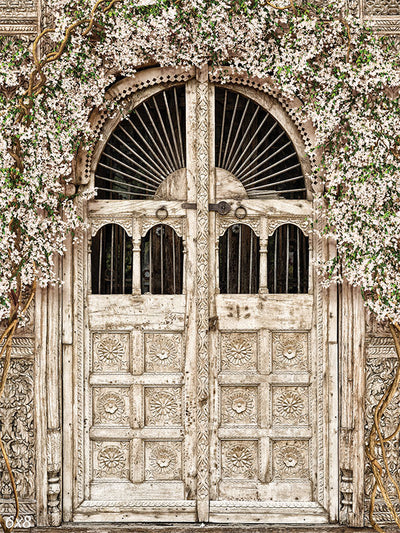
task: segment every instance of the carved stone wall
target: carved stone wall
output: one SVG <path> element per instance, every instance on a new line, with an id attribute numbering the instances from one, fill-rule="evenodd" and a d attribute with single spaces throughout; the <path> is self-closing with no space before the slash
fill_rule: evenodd
<path id="1" fill-rule="evenodd" d="M 369 318 L 368 325 L 366 372 L 366 436 L 367 438 L 373 421 L 373 410 L 381 398 L 387 385 L 394 376 L 396 361 L 395 347 L 389 331 L 386 327 Z M 400 391 L 398 391 L 389 406 L 382 420 L 382 427 L 385 435 L 392 434 L 396 429 L 400 415 Z M 398 434 L 386 447 L 387 457 L 391 474 L 400 484 L 400 459 L 399 454 L 400 438 Z M 365 504 L 366 523 L 368 523 L 368 514 L 371 490 L 373 485 L 373 479 L 370 466 L 366 461 L 365 474 Z M 384 501 L 378 496 L 374 515 L 377 522 L 391 522 L 391 516 Z M 389 492 L 396 502 L 396 496 L 394 487 L 390 487 Z M 397 512 L 400 512 L 400 505 L 397 505 Z"/>
<path id="2" fill-rule="evenodd" d="M 13 342 L 12 359 L 8 379 L 3 396 L 0 401 L 0 429 L 14 475 L 20 500 L 20 517 L 17 524 L 18 528 L 28 528 L 35 525 L 36 505 L 36 488 L 35 433 L 34 410 L 34 343 L 32 326 L 33 312 L 31 312 L 30 324 L 20 332 Z M 6 525 L 11 526 L 15 510 L 12 488 L 8 474 L 1 458 L 0 475 L 0 511 L 6 519 Z M 0 373 L 3 368 L 0 364 Z"/>
<path id="3" fill-rule="evenodd" d="M 0 0 L 0 34 L 36 34 L 38 29 L 39 15 L 39 0 Z"/>
<path id="4" fill-rule="evenodd" d="M 42 27 L 47 26 L 51 15 L 46 8 L 46 0 L 0 0 L 0 34 L 20 35 L 35 34 L 40 26 Z M 360 15 L 365 19 L 369 19 L 374 26 L 380 31 L 385 33 L 400 34 L 400 3 L 396 0 L 348 0 L 348 3 L 353 12 Z"/>

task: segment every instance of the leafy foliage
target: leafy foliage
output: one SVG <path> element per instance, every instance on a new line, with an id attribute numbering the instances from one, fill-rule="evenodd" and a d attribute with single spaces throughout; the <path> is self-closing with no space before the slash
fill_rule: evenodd
<path id="1" fill-rule="evenodd" d="M 47 80 L 39 94 L 23 98 L 34 63 L 20 42 L 1 38 L 0 81 L 3 88 L 0 98 L 0 263 L 0 318 L 9 314 L 13 290 L 31 285 L 36 277 L 42 286 L 56 281 L 53 265 L 54 254 L 64 252 L 64 241 L 69 232 L 78 234 L 82 227 L 72 199 L 66 192 L 73 175 L 73 164 L 78 150 L 89 150 L 93 140 L 88 118 L 93 107 L 108 107 L 110 113 L 117 112 L 114 104 L 106 99 L 106 89 L 120 76 L 135 76 L 135 70 L 142 65 L 187 66 L 208 64 L 223 78 L 228 69 L 265 80 L 294 101 L 303 120 L 312 122 L 315 134 L 312 150 L 319 164 L 314 171 L 322 184 L 319 216 L 324 220 L 324 235 L 336 239 L 338 256 L 321 266 L 328 283 L 346 278 L 351 284 L 361 287 L 367 304 L 380 318 L 400 319 L 400 259 L 399 236 L 400 167 L 398 146 L 400 126 L 399 89 L 400 85 L 399 58 L 389 41 L 375 35 L 357 19 L 346 13 L 344 0 L 334 0 L 322 6 L 304 3 L 300 6 L 280 4 L 274 5 L 256 0 L 156 0 L 152 5 L 138 6 L 135 0 L 124 0 L 99 13 L 87 36 L 78 26 L 71 35 L 60 58 L 38 69 L 34 82 L 43 74 Z M 53 0 L 54 30 L 43 35 L 41 42 L 48 54 L 57 50 L 67 28 L 78 19 L 89 18 L 94 1 Z M 29 108 L 28 116 L 18 121 L 21 103 Z M 17 143 L 23 164 L 18 166 L 13 155 Z"/>

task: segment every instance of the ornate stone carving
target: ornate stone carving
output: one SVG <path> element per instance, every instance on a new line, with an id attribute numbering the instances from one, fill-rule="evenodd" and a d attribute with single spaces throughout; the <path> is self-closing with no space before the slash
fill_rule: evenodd
<path id="1" fill-rule="evenodd" d="M 33 339 L 30 337 L 15 337 L 12 342 L 12 356 L 16 358 L 30 358 L 34 356 L 34 348 Z M 25 334 L 25 327 L 24 332 Z"/>
<path id="2" fill-rule="evenodd" d="M 169 217 L 164 220 L 160 220 L 155 217 L 153 218 L 147 217 L 142 220 L 141 227 L 141 234 L 143 238 L 151 228 L 162 223 L 172 228 L 180 238 L 183 234 L 183 218 L 171 218 Z"/>
<path id="3" fill-rule="evenodd" d="M 257 370 L 257 333 L 240 332 L 242 333 L 221 333 L 220 341 L 221 345 L 221 370 L 234 370 L 238 371 L 247 370 Z"/>
<path id="4" fill-rule="evenodd" d="M 274 371 L 308 371 L 308 333 L 298 333 L 274 332 L 272 336 L 272 353 L 273 367 Z"/>
<path id="5" fill-rule="evenodd" d="M 256 479 L 258 470 L 258 441 L 222 441 L 222 477 L 225 479 Z"/>
<path id="6" fill-rule="evenodd" d="M 35 439 L 34 434 L 33 403 L 33 362 L 28 360 L 12 359 L 8 378 L 5 388 L 4 395 L 0 401 L 0 425 L 2 437 L 12 466 L 20 501 L 35 499 L 35 476 L 36 464 L 34 454 Z M 6 468 L 1 468 L 0 473 L 0 506 L 3 507 L 2 502 L 12 499 L 12 489 Z M 0 372 L 3 370 L 0 364 Z"/>
<path id="7" fill-rule="evenodd" d="M 197 178 L 196 182 L 197 202 L 197 234 L 196 267 L 197 337 L 197 392 L 198 396 L 197 417 L 197 478 L 198 516 L 200 520 L 206 520 L 208 516 L 209 482 L 209 347 L 208 339 L 209 317 L 209 163 L 210 144 L 209 139 L 209 88 L 204 71 L 209 68 L 205 65 L 198 73 L 202 81 L 197 82 L 196 95 L 197 99 L 196 112 L 197 142 L 196 165 Z"/>
<path id="8" fill-rule="evenodd" d="M 123 442 L 117 443 L 115 442 L 94 442 L 94 479 L 115 478 L 120 479 L 129 477 L 129 442 Z"/>
<path id="9" fill-rule="evenodd" d="M 94 401 L 94 424 L 115 425 L 129 425 L 129 418 L 128 414 L 129 410 L 129 388 L 101 388 L 97 387 L 93 389 Z"/>
<path id="10" fill-rule="evenodd" d="M 400 5 L 398 0 L 365 0 L 364 5 L 364 16 L 400 16 Z"/>
<path id="11" fill-rule="evenodd" d="M 272 423 L 278 425 L 304 425 L 308 424 L 309 403 L 307 387 L 293 387 L 284 386 L 280 387 L 272 387 Z"/>
<path id="12" fill-rule="evenodd" d="M 356 17 L 360 16 L 360 0 L 347 0 L 347 8 L 352 15 Z"/>
<path id="13" fill-rule="evenodd" d="M 49 430 L 47 437 L 47 458 L 48 462 L 47 466 L 48 474 L 48 515 L 49 525 L 54 526 L 59 526 L 61 523 L 61 504 L 60 500 L 61 486 L 61 478 L 60 480 L 62 461 L 62 437 L 60 428 L 55 430 Z"/>
<path id="14" fill-rule="evenodd" d="M 181 372 L 182 370 L 183 359 L 182 354 L 182 334 L 173 334 L 167 333 L 163 334 L 159 333 L 149 333 L 144 335 L 145 357 L 145 367 L 147 372 Z"/>
<path id="15" fill-rule="evenodd" d="M 309 479 L 309 445 L 308 441 L 290 440 L 286 441 L 277 441 L 273 442 L 273 478 L 283 480 L 292 480 Z"/>
<path id="16" fill-rule="evenodd" d="M 38 0 L 0 0 L 0 33 L 21 35 L 22 34 L 36 34 L 38 27 Z"/>
<path id="17" fill-rule="evenodd" d="M 372 337 L 382 336 L 389 337 L 391 336 L 389 326 L 387 321 L 378 321 L 372 313 L 367 310 L 366 313 L 366 330 L 368 334 Z"/>
<path id="18" fill-rule="evenodd" d="M 145 480 L 178 480 L 182 478 L 182 457 L 181 442 L 164 442 L 160 443 L 154 442 L 146 442 L 145 447 Z"/>
<path id="19" fill-rule="evenodd" d="M 225 217 L 219 217 L 218 224 L 218 236 L 222 236 L 229 227 L 238 225 L 238 219 L 235 217 L 229 217 L 223 216 Z M 254 232 L 258 236 L 260 236 L 260 226 L 259 217 L 256 218 L 246 217 L 245 221 L 241 223 L 250 227 Z"/>
<path id="20" fill-rule="evenodd" d="M 92 236 L 96 235 L 99 230 L 104 226 L 110 224 L 115 224 L 121 226 L 126 232 L 129 237 L 132 237 L 132 217 L 119 217 L 115 216 L 113 217 L 106 217 L 108 218 L 103 217 L 99 218 L 93 217 L 91 221 L 91 234 Z"/>
<path id="21" fill-rule="evenodd" d="M 372 337 L 368 339 L 366 349 L 368 358 L 396 358 L 396 354 L 394 342 L 392 337 Z"/>
<path id="22" fill-rule="evenodd" d="M 341 469 L 340 474 L 340 505 L 342 512 L 345 516 L 352 512 L 353 504 L 353 471 L 349 469 Z"/>
<path id="23" fill-rule="evenodd" d="M 222 424 L 231 425 L 257 425 L 257 387 L 230 387 L 221 387 L 221 412 Z"/>
<path id="24" fill-rule="evenodd" d="M 388 383 L 393 379 L 396 363 L 396 358 L 371 358 L 367 360 L 366 377 L 366 436 L 368 436 L 373 420 L 373 412 L 374 408 L 380 400 Z M 398 390 L 393 399 L 389 405 L 381 421 L 381 428 L 384 437 L 394 433 L 399 422 L 400 416 L 400 393 Z M 398 434 L 397 436 L 385 445 L 385 449 L 390 471 L 395 480 L 400 484 L 400 463 L 399 454 L 400 438 Z M 369 504 L 369 498 L 373 484 L 373 478 L 370 465 L 367 460 L 365 471 L 366 511 L 368 510 Z M 376 507 L 377 513 L 375 516 L 384 521 L 391 521 L 390 515 L 383 501 L 379 499 L 379 493 Z M 394 487 L 390 483 L 388 489 L 390 494 L 393 498 L 397 497 Z M 378 457 L 382 456 L 378 448 Z"/>
<path id="25" fill-rule="evenodd" d="M 310 224 L 309 220 L 302 217 L 295 217 L 286 217 L 283 219 L 278 219 L 271 218 L 268 222 L 268 236 L 272 236 L 276 229 L 281 226 L 288 224 L 292 224 L 300 228 L 306 235 L 310 230 Z"/>
<path id="26" fill-rule="evenodd" d="M 180 387 L 145 387 L 145 424 L 149 426 L 180 426 L 182 423 L 181 402 L 182 404 L 182 392 Z"/>
<path id="27" fill-rule="evenodd" d="M 94 370 L 100 372 L 116 372 L 127 371 L 129 367 L 129 334 L 113 333 L 95 333 L 93 336 L 93 362 Z"/>

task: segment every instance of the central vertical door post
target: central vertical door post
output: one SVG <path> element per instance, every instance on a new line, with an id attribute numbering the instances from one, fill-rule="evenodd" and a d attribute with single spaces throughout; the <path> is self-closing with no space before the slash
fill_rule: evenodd
<path id="1" fill-rule="evenodd" d="M 208 521 L 209 513 L 209 415 L 209 344 L 208 340 L 209 316 L 209 214 L 208 206 L 209 200 L 210 151 L 209 146 L 209 106 L 210 100 L 208 80 L 208 68 L 205 64 L 196 74 L 197 81 L 196 94 L 196 122 L 197 130 L 196 177 L 197 211 L 196 295 L 197 313 L 197 508 L 198 520 L 202 522 Z"/>

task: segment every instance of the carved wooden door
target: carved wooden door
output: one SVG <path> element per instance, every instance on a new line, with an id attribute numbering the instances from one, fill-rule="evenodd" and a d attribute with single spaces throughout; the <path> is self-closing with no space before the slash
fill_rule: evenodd
<path id="1" fill-rule="evenodd" d="M 77 423 L 76 482 L 73 519 L 77 521 L 194 521 L 196 517 L 195 484 L 196 469 L 195 414 L 195 375 L 196 353 L 195 305 L 192 299 L 195 269 L 196 212 L 185 208 L 182 203 L 196 201 L 186 180 L 186 101 L 184 85 L 150 95 L 113 131 L 98 163 L 96 172 L 97 198 L 89 203 L 87 215 L 91 229 L 89 249 L 87 294 L 84 312 L 85 328 L 83 332 L 84 354 L 81 374 L 83 398 L 78 399 Z M 126 184 L 124 180 L 129 171 L 134 177 Z"/>
<path id="2" fill-rule="evenodd" d="M 76 286 L 76 401 L 74 405 L 74 475 L 71 517 L 76 521 L 184 521 L 317 523 L 326 521 L 327 484 L 324 393 L 322 353 L 318 353 L 317 303 L 309 260 L 315 250 L 307 232 L 312 209 L 298 154 L 298 150 L 272 112 L 272 100 L 233 86 L 218 87 L 191 79 L 185 86 L 154 87 L 138 99 L 131 114 L 110 132 L 94 174 L 98 195 L 83 212 L 91 226 L 90 239 L 78 248 L 88 254 L 86 282 Z M 77 253 L 77 270 L 84 263 Z"/>
<path id="3" fill-rule="evenodd" d="M 312 240 L 308 235 L 308 221 L 312 215 L 312 202 L 306 192 L 297 152 L 279 123 L 267 111 L 271 101 L 265 97 L 263 108 L 248 99 L 252 92 L 229 87 L 215 88 L 215 184 L 211 187 L 216 205 L 230 205 L 216 212 L 210 222 L 215 259 L 214 295 L 211 299 L 211 383 L 210 504 L 210 520 L 216 522 L 318 523 L 327 521 L 324 496 L 324 437 L 321 363 L 323 355 L 316 350 L 316 304 L 309 258 L 313 255 Z"/>

